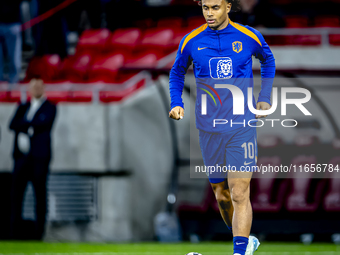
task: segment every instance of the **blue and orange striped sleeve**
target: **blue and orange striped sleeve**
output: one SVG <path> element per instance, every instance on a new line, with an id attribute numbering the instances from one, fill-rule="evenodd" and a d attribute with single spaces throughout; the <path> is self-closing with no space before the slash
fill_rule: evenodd
<path id="1" fill-rule="evenodd" d="M 261 45 L 257 43 L 253 54 L 259 60 L 261 64 L 261 90 L 258 98 L 258 102 L 266 102 L 271 104 L 271 93 L 275 75 L 276 69 L 275 60 L 274 56 L 264 38 L 260 32 L 253 28 L 247 27 L 257 36 L 261 43 Z"/>
<path id="2" fill-rule="evenodd" d="M 192 59 L 190 53 L 189 47 L 185 47 L 187 35 L 182 39 L 182 40 L 179 46 L 175 62 L 170 72 L 169 88 L 170 92 L 171 104 L 171 109 L 177 106 L 184 108 L 184 106 L 182 98 L 182 94 L 184 85 L 185 77 L 186 74 L 188 69 L 192 62 Z"/>

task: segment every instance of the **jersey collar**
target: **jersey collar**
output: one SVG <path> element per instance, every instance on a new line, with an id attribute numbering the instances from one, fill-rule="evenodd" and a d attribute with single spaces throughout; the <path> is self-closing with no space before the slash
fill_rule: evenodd
<path id="1" fill-rule="evenodd" d="M 211 33 L 219 34 L 223 34 L 228 33 L 232 28 L 231 21 L 230 18 L 227 26 L 228 27 L 223 28 L 225 29 L 219 30 L 215 30 L 211 29 L 208 25 L 207 27 L 207 31 Z"/>

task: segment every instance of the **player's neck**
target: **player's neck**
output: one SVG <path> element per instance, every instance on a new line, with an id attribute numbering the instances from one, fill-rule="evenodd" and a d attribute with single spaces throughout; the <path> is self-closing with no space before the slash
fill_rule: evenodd
<path id="1" fill-rule="evenodd" d="M 211 30 L 217 30 L 215 31 L 219 30 L 222 30 L 226 28 L 228 26 L 229 22 L 229 16 L 227 16 L 227 19 L 218 27 L 214 29 Z"/>

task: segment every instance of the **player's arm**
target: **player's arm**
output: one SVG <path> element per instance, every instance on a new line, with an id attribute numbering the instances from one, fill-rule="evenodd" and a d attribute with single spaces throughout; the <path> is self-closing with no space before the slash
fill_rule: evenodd
<path id="1" fill-rule="evenodd" d="M 171 102 L 171 109 L 169 113 L 169 117 L 178 120 L 184 118 L 184 105 L 182 99 L 182 94 L 184 86 L 185 75 L 188 69 L 191 64 L 192 60 L 187 46 L 182 50 L 183 43 L 186 37 L 184 37 L 180 43 L 175 62 L 170 72 L 170 77 L 169 86 Z"/>
<path id="2" fill-rule="evenodd" d="M 275 59 L 268 45 L 265 41 L 263 37 L 257 30 L 253 29 L 253 31 L 257 36 L 261 42 L 262 46 L 258 44 L 254 53 L 255 57 L 260 60 L 261 66 L 261 89 L 256 107 L 257 110 L 269 110 L 271 107 L 271 93 L 274 79 L 276 70 Z M 268 117 L 265 115 L 258 115 L 257 118 Z"/>

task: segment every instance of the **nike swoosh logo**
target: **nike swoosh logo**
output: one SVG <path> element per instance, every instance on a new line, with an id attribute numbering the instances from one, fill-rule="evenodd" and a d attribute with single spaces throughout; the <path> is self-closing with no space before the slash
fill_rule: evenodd
<path id="1" fill-rule="evenodd" d="M 199 52 L 201 50 L 207 49 L 209 47 L 206 47 L 202 48 L 198 47 Z"/>
<path id="2" fill-rule="evenodd" d="M 246 244 L 244 242 L 240 243 L 236 242 L 236 245 Z"/>
<path id="3" fill-rule="evenodd" d="M 248 162 L 248 164 L 245 160 L 244 165 L 248 165 L 252 163 L 253 162 Z"/>

